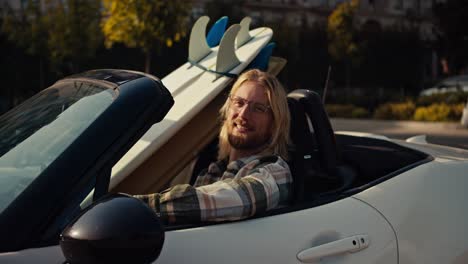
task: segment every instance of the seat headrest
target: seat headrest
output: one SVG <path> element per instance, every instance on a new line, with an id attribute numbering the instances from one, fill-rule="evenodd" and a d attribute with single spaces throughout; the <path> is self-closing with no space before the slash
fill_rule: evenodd
<path id="1" fill-rule="evenodd" d="M 300 102 L 303 107 L 305 112 L 310 119 L 313 129 L 320 160 L 321 168 L 326 172 L 329 177 L 334 177 L 336 168 L 338 165 L 338 151 L 333 129 L 320 97 L 317 93 L 309 90 L 301 89 L 297 89 L 288 94 L 288 97 L 293 98 L 299 102 Z"/>
<path id="2" fill-rule="evenodd" d="M 300 101 L 295 98 L 287 97 L 291 120 L 290 124 L 290 136 L 294 149 L 301 148 L 304 153 L 308 150 L 309 152 L 314 148 L 314 144 L 315 140 L 309 126 L 306 113 L 303 105 Z"/>

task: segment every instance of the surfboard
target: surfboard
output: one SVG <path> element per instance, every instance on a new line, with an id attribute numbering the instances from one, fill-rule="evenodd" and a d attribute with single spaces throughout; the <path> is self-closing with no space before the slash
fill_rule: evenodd
<path id="1" fill-rule="evenodd" d="M 232 25 L 225 33 L 218 48 L 212 49 L 204 58 L 200 54 L 207 53 L 206 48 L 204 52 L 197 51 L 191 53 L 199 55 L 193 57 L 178 69 L 162 79 L 163 84 L 168 88 L 174 98 L 175 104 L 162 121 L 152 126 L 147 132 L 122 158 L 113 168 L 110 186 L 110 190 L 141 164 L 153 153 L 162 146 L 226 87 L 235 75 L 240 74 L 252 61 L 269 41 L 274 33 L 270 28 L 264 27 L 249 30 L 250 18 L 244 18 L 241 22 L 242 26 L 238 24 Z M 192 60 L 197 60 L 201 63 L 194 65 Z M 178 70 L 182 68 L 187 70 Z"/>

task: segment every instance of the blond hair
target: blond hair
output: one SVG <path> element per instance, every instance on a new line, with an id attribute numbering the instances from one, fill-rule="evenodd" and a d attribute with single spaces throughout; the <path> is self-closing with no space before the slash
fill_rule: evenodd
<path id="1" fill-rule="evenodd" d="M 268 73 L 256 69 L 252 69 L 241 74 L 233 85 L 229 95 L 234 94 L 242 84 L 248 81 L 252 81 L 257 83 L 264 87 L 266 91 L 273 118 L 273 133 L 266 148 L 259 154 L 262 155 L 277 155 L 286 160 L 288 159 L 289 129 L 290 127 L 290 117 L 286 93 L 283 87 L 276 77 Z M 219 143 L 218 160 L 228 159 L 231 148 L 228 139 L 228 125 L 226 121 L 230 103 L 228 98 L 221 108 L 219 112 L 222 125 L 219 135 Z"/>

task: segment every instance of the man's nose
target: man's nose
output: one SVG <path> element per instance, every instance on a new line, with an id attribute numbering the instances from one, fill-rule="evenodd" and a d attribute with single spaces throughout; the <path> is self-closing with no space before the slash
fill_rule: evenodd
<path id="1" fill-rule="evenodd" d="M 241 108 L 240 108 L 238 113 L 240 117 L 247 118 L 250 114 L 250 106 L 247 104 L 246 104 Z"/>

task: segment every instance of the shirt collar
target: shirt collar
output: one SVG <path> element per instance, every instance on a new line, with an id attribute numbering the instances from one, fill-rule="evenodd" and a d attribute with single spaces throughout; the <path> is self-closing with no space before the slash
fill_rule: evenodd
<path id="1" fill-rule="evenodd" d="M 248 156 L 231 162 L 227 165 L 227 169 L 229 170 L 233 170 L 237 171 L 244 166 L 249 163 L 259 158 L 261 156 L 257 155 L 251 155 L 253 156 Z"/>

